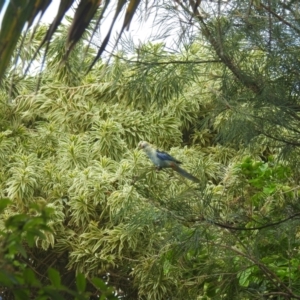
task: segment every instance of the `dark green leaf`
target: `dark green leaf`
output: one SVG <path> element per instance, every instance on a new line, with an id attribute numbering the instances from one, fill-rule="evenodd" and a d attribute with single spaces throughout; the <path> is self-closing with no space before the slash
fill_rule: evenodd
<path id="1" fill-rule="evenodd" d="M 13 202 L 9 199 L 7 198 L 3 198 L 1 199 L 0 200 L 0 213 L 2 213 L 8 205 L 12 203 Z"/>
<path id="2" fill-rule="evenodd" d="M 13 293 L 16 300 L 20 300 L 29 299 L 29 290 L 27 289 L 22 288 L 24 289 L 13 289 Z"/>
<path id="3" fill-rule="evenodd" d="M 58 271 L 52 268 L 50 268 L 48 269 L 48 273 L 49 279 L 50 279 L 53 286 L 57 288 L 61 288 L 61 280 L 60 275 Z"/>
<path id="4" fill-rule="evenodd" d="M 12 287 L 13 285 L 18 283 L 17 279 L 14 276 L 3 269 L 1 270 L 0 271 L 0 286 Z"/>
<path id="5" fill-rule="evenodd" d="M 92 279 L 93 284 L 98 288 L 103 291 L 105 291 L 107 288 L 106 283 L 105 285 L 104 281 L 99 278 L 96 277 Z"/>
<path id="6" fill-rule="evenodd" d="M 23 273 L 24 279 L 26 283 L 32 286 L 40 286 L 40 282 L 37 279 L 35 273 L 29 268 L 25 268 L 27 269 L 24 269 Z"/>
<path id="7" fill-rule="evenodd" d="M 48 300 L 50 296 L 50 299 L 60 300 L 64 300 L 66 299 L 62 296 L 57 288 L 53 288 L 52 286 L 46 286 L 48 287 L 44 287 L 43 292 L 48 296 L 47 298 Z"/>
<path id="8" fill-rule="evenodd" d="M 86 287 L 86 280 L 83 274 L 79 273 L 76 277 L 76 283 L 78 291 L 82 293 L 85 291 Z"/>
<path id="9" fill-rule="evenodd" d="M 25 223 L 28 219 L 28 217 L 24 214 L 17 214 L 19 215 L 15 215 L 8 218 L 5 223 L 6 228 L 12 228 L 19 229 L 23 228 L 23 227 Z"/>

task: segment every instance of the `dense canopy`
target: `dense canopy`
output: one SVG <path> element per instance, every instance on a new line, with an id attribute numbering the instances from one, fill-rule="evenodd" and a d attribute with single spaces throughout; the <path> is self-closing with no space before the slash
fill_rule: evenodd
<path id="1" fill-rule="evenodd" d="M 128 1 L 80 1 L 74 16 L 61 24 L 61 18 L 73 1 L 62 1 L 58 14 L 50 28 L 42 24 L 24 31 L 24 24 L 46 8 L 51 1 L 10 1 L 4 16 L 0 36 L 0 167 L 0 230 L 2 234 L 0 252 L 0 296 L 4 299 L 106 299 L 212 299 L 300 299 L 299 268 L 300 263 L 299 150 L 300 24 L 299 5 L 297 1 Z M 166 151 L 183 163 L 184 168 L 200 179 L 200 184 L 187 180 L 171 170 L 156 171 L 151 162 L 137 146 L 143 140 L 149 141 L 159 149 Z M 122 36 L 113 43 L 108 56 L 100 58 L 108 43 L 109 35 L 99 40 L 96 31 L 108 7 L 115 8 L 111 23 L 125 10 Z M 143 44 L 133 44 L 124 30 L 132 19 L 139 23 L 147 15 L 152 16 L 157 28 L 157 38 Z M 18 14 L 19 18 L 11 24 L 11 18 Z"/>

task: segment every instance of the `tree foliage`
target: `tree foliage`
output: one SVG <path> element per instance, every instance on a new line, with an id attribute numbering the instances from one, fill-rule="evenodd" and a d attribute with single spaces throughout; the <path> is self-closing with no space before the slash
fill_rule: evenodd
<path id="1" fill-rule="evenodd" d="M 36 271 L 36 265 L 41 262 L 36 260 L 34 256 L 28 256 L 29 249 L 33 247 L 37 238 L 44 239 L 47 233 L 52 231 L 46 224 L 51 213 L 51 208 L 44 208 L 38 205 L 32 204 L 30 207 L 31 215 L 21 214 L 16 214 L 9 217 L 5 220 L 3 228 L 0 229 L 1 239 L 0 281 L 1 287 L 1 294 L 7 299 L 64 299 L 69 296 L 79 299 L 90 299 L 90 294 L 86 292 L 86 279 L 80 272 L 76 277 L 76 287 L 72 284 L 76 291 L 62 285 L 59 272 L 51 267 L 47 268 L 47 275 L 41 276 Z M 113 294 L 113 289 L 109 287 L 99 278 L 93 278 L 92 281 L 95 287 L 99 290 L 98 294 L 102 294 L 100 299 L 117 299 Z M 1 198 L 0 211 L 3 212 L 9 204 L 13 204 L 8 198 Z"/>
<path id="2" fill-rule="evenodd" d="M 298 181 L 297 76 L 291 70 L 297 71 L 297 38 L 290 37 L 298 33 L 294 1 L 287 4 L 240 1 L 214 3 L 209 7 L 194 2 L 162 2 L 171 19 L 180 16 L 183 31 L 195 38 L 185 43 L 177 53 L 171 52 L 162 43 L 139 45 L 132 54 L 121 51 L 113 55 L 109 63 L 98 63 L 90 73 L 85 73 L 95 54 L 84 40 L 74 48 L 66 65 L 61 66 L 67 27 L 62 26 L 50 45 L 42 77 L 34 73 L 23 78 L 23 68 L 8 72 L 1 90 L 0 179 L 2 197 L 8 197 L 15 203 L 1 214 L 2 222 L 18 213 L 29 214 L 31 205 L 38 204 L 54 210 L 46 224 L 52 230 L 33 240 L 36 246 L 28 251 L 28 256 L 38 262 L 33 271 L 44 277 L 47 265 L 59 270 L 63 286 L 73 286 L 76 282 L 75 272 L 85 274 L 87 290 L 96 298 L 98 292 L 93 285 L 92 277 L 99 276 L 115 288 L 117 295 L 130 299 L 259 299 L 266 297 L 281 299 L 299 299 L 299 212 Z M 202 180 L 200 185 L 189 182 L 170 170 L 157 171 L 137 147 L 139 140 L 146 140 L 169 152 L 184 163 L 184 168 Z M 28 56 L 20 56 L 18 64 L 25 66 Z M 83 277 L 78 278 L 77 287 L 84 291 Z M 34 90 L 39 79 L 41 88 Z"/>
<path id="3" fill-rule="evenodd" d="M 75 11 L 74 16 L 64 43 L 65 51 L 63 52 L 62 61 L 66 61 L 71 51 L 80 40 L 91 23 L 93 23 L 93 34 L 99 29 L 103 22 L 103 18 L 109 7 L 110 1 L 88 0 L 83 0 L 78 3 L 74 0 L 61 0 L 57 13 L 49 27 L 43 35 L 38 47 L 31 55 L 34 59 L 38 54 L 42 47 L 46 45 L 46 53 L 51 40 L 69 9 L 73 7 Z M 38 0 L 28 1 L 16 0 L 9 0 L 5 6 L 5 1 L 0 2 L 0 12 L 4 9 L 2 24 L 0 34 L 0 51 L 1 55 L 0 72 L 0 79 L 2 78 L 16 47 L 23 30 L 29 31 L 33 27 L 36 17 L 40 21 L 51 2 L 51 0 L 42 1 Z M 125 15 L 122 28 L 118 38 L 120 38 L 124 29 L 129 27 L 134 14 L 141 1 L 139 0 L 132 0 L 127 4 L 127 0 L 121 0 L 114 4 L 115 13 L 111 21 L 110 28 L 98 52 L 89 67 L 90 69 L 100 57 L 109 42 L 111 33 L 114 25 L 121 12 L 125 10 Z M 33 34 L 35 33 L 35 27 Z"/>

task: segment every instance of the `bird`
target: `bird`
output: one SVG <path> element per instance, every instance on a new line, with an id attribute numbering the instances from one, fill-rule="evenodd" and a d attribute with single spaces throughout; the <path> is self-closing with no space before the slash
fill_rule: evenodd
<path id="1" fill-rule="evenodd" d="M 179 166 L 182 162 L 179 161 L 167 153 L 162 151 L 160 151 L 152 147 L 149 143 L 145 141 L 141 141 L 140 143 L 139 141 L 138 147 L 144 151 L 145 153 L 153 163 L 156 167 L 158 171 L 164 168 L 171 168 L 177 172 L 182 176 L 194 182 L 199 183 L 200 183 L 200 180 Z"/>

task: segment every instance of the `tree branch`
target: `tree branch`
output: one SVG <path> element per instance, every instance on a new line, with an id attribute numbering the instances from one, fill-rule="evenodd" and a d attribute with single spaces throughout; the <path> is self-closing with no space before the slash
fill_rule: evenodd
<path id="1" fill-rule="evenodd" d="M 190 14 L 199 21 L 201 26 L 203 35 L 204 35 L 213 47 L 216 53 L 221 60 L 231 71 L 235 75 L 238 80 L 255 93 L 258 94 L 262 91 L 263 85 L 241 70 L 238 66 L 234 64 L 233 60 L 223 51 L 223 47 L 218 42 L 210 31 L 205 22 L 203 18 L 197 9 L 192 12 L 190 11 L 180 3 L 182 8 Z M 195 8 L 196 6 L 194 0 L 190 0 L 190 2 Z"/>
<path id="2" fill-rule="evenodd" d="M 274 16 L 283 23 L 293 29 L 299 34 L 300 34 L 300 29 L 297 28 L 277 14 L 272 10 L 271 9 L 271 8 L 266 6 L 261 2 L 260 1 L 260 6 L 262 7 Z"/>
<path id="3" fill-rule="evenodd" d="M 236 227 L 225 224 L 224 224 L 210 220 L 208 220 L 202 217 L 200 218 L 195 218 L 191 220 L 189 220 L 190 222 L 205 221 L 218 226 L 224 228 L 232 230 L 241 231 L 245 231 L 262 230 L 262 229 L 278 225 L 300 216 L 300 212 L 298 212 L 285 219 L 273 223 L 269 223 L 261 226 L 253 227 L 245 228 L 247 227 Z"/>
<path id="4" fill-rule="evenodd" d="M 202 61 L 196 60 L 189 60 L 185 61 L 179 60 L 172 60 L 164 62 L 145 62 L 137 60 L 132 60 L 121 57 L 117 55 L 111 54 L 112 56 L 129 63 L 134 63 L 144 65 L 160 65 L 179 64 L 195 64 L 214 63 L 220 63 L 223 61 L 219 60 L 200 60 Z"/>
<path id="5" fill-rule="evenodd" d="M 280 288 L 284 290 L 288 293 L 288 295 L 294 299 L 300 299 L 300 296 L 295 295 L 291 289 L 282 282 L 278 276 L 265 265 L 253 257 L 249 255 L 247 255 L 239 250 L 231 247 L 220 245 L 221 246 L 231 249 L 231 251 L 232 251 L 246 258 L 252 262 L 260 268 L 263 273 L 267 276 L 274 285 L 276 288 Z"/>

